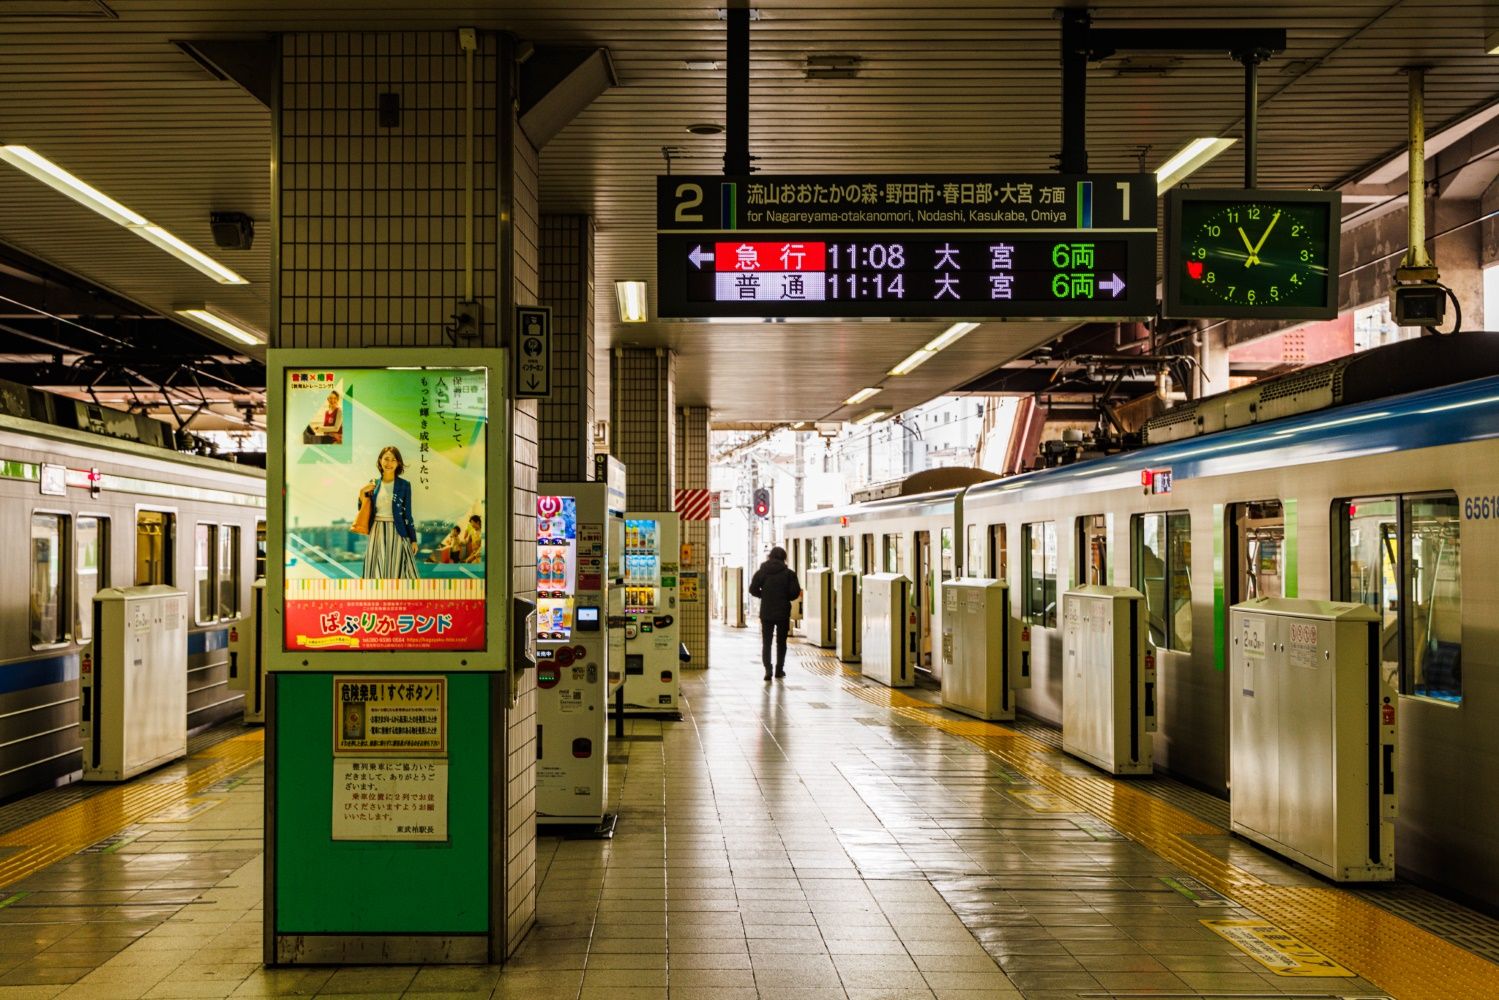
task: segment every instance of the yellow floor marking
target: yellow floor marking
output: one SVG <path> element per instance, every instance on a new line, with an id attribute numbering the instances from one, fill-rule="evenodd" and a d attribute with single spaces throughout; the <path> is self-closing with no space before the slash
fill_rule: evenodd
<path id="1" fill-rule="evenodd" d="M 222 803 L 223 799 L 187 799 L 147 817 L 142 822 L 149 824 L 186 822 Z"/>
<path id="2" fill-rule="evenodd" d="M 1065 772 L 1052 765 L 1057 753 L 1052 747 L 996 723 L 948 718 L 933 706 L 894 689 L 846 680 L 840 687 L 852 697 L 965 739 L 1048 790 L 1062 796 L 1302 943 L 1370 980 L 1399 1000 L 1472 1000 L 1499 996 L 1499 966 L 1341 889 L 1316 886 L 1276 887 L 1199 847 L 1187 838 L 1195 836 L 1225 836 L 1227 832 L 1122 781 L 1095 774 Z M 813 673 L 834 677 L 859 678 L 858 671 L 843 667 L 828 653 L 801 646 L 801 663 Z"/>
<path id="3" fill-rule="evenodd" d="M 1269 923 L 1257 920 L 1231 919 L 1203 919 L 1199 921 L 1277 975 L 1291 977 L 1323 977 L 1352 978 L 1357 975 Z"/>
<path id="4" fill-rule="evenodd" d="M 257 730 L 229 739 L 193 756 L 195 760 L 208 762 L 190 773 L 158 781 L 149 775 L 104 791 L 1 836 L 0 847 L 16 847 L 20 850 L 0 860 L 0 887 L 8 886 L 163 810 L 179 807 L 183 799 L 197 795 L 217 782 L 261 760 L 264 755 L 264 732 Z"/>
<path id="5" fill-rule="evenodd" d="M 1008 789 L 1008 794 L 1033 811 L 1041 813 L 1075 813 L 1083 811 L 1062 796 L 1043 791 L 1020 789 Z"/>

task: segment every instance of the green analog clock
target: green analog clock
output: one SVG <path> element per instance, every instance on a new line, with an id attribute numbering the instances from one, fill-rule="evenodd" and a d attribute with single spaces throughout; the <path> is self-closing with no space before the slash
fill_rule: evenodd
<path id="1" fill-rule="evenodd" d="M 1168 198 L 1165 264 L 1165 316 L 1186 318 L 1328 319 L 1337 315 L 1337 283 L 1339 196 L 1332 192 L 1249 190 L 1186 191 L 1173 190 Z"/>

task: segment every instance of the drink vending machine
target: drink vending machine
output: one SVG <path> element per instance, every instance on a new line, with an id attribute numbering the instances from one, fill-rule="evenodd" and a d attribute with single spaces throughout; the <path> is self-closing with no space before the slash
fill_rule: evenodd
<path id="1" fill-rule="evenodd" d="M 620 558 L 624 537 L 622 494 L 616 502 L 607 483 L 540 484 L 537 500 L 537 660 L 538 718 L 537 810 L 539 823 L 601 826 L 607 806 L 607 720 L 610 670 L 620 668 L 610 662 L 611 635 L 623 632 L 623 619 L 609 610 L 623 580 Z"/>
<path id="2" fill-rule="evenodd" d="M 679 515 L 672 512 L 630 512 L 625 515 L 624 576 L 626 635 L 624 706 L 626 714 L 679 713 L 679 669 L 678 587 L 680 530 Z"/>

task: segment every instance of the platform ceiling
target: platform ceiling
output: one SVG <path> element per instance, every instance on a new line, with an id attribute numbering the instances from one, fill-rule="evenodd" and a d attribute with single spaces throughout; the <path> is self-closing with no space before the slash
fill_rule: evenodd
<path id="1" fill-rule="evenodd" d="M 946 327 L 946 323 L 616 325 L 612 282 L 624 278 L 654 279 L 653 178 L 664 171 L 663 147 L 670 147 L 676 172 L 721 171 L 723 138 L 691 135 L 688 124 L 723 121 L 723 23 L 711 3 L 540 0 L 480 5 L 361 0 L 85 0 L 0 0 L 0 141 L 32 147 L 197 246 L 210 250 L 209 211 L 246 211 L 262 225 L 254 250 L 215 254 L 252 281 L 246 288 L 222 287 L 11 168 L 0 168 L 0 240 L 157 310 L 205 300 L 265 330 L 269 314 L 269 112 L 236 84 L 211 77 L 172 40 L 244 37 L 274 31 L 443 28 L 466 25 L 509 30 L 533 42 L 607 47 L 621 83 L 587 108 L 542 150 L 542 210 L 587 213 L 596 219 L 600 369 L 610 343 L 663 344 L 679 351 L 677 401 L 711 406 L 717 421 L 842 419 L 854 414 L 839 402 L 861 386 L 887 384 L 877 404 L 901 410 L 1005 362 L 1066 329 L 1059 324 L 989 323 L 910 377 L 885 379 L 889 366 Z M 1051 0 L 974 4 L 844 0 L 761 0 L 752 32 L 751 152 L 764 172 L 1050 170 L 1059 144 L 1058 28 Z M 1485 37 L 1499 28 L 1494 0 L 1407 0 L 1123 2 L 1090 3 L 1099 27 L 1282 27 L 1290 47 L 1261 70 L 1260 185 L 1327 186 L 1346 180 L 1403 148 L 1406 127 L 1405 65 L 1428 65 L 1427 116 L 1433 127 L 1458 119 L 1499 99 L 1499 56 L 1485 55 Z M 1094 171 L 1153 169 L 1194 136 L 1242 134 L 1242 68 L 1225 56 L 1131 56 L 1096 62 L 1089 71 L 1089 157 Z M 808 58 L 833 53 L 860 57 L 855 79 L 808 80 Z M 1233 150 L 1194 178 L 1198 183 L 1238 185 L 1241 157 Z M 687 63 L 716 61 L 720 69 L 690 69 Z"/>

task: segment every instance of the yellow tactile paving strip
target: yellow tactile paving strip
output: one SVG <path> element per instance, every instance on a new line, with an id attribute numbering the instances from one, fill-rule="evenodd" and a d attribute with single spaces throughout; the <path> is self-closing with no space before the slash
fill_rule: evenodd
<path id="1" fill-rule="evenodd" d="M 35 822 L 0 836 L 0 848 L 18 848 L 15 852 L 0 858 L 0 888 L 11 885 L 164 809 L 179 803 L 264 758 L 263 732 L 255 731 L 224 741 L 193 756 L 194 760 L 208 762 L 189 773 L 158 780 L 149 775 L 108 789 Z"/>
<path id="2" fill-rule="evenodd" d="M 1066 774 L 1049 763 L 1057 750 L 996 723 L 951 719 L 926 703 L 893 689 L 845 683 L 842 688 L 851 696 L 974 743 L 1045 788 L 1067 799 L 1229 898 L 1363 976 L 1399 1000 L 1478 1000 L 1499 997 L 1499 966 L 1346 892 L 1330 887 L 1275 887 L 1184 839 L 1194 835 L 1223 835 L 1227 832 L 1127 784 L 1099 775 Z M 827 653 L 802 646 L 803 667 L 825 676 L 856 675 Z"/>

